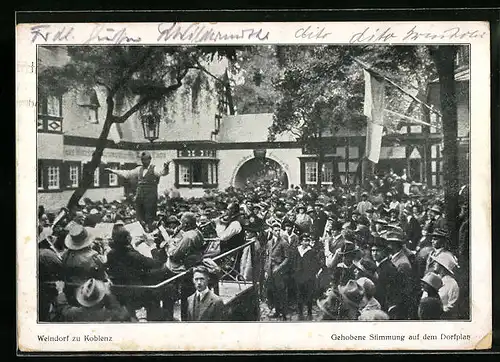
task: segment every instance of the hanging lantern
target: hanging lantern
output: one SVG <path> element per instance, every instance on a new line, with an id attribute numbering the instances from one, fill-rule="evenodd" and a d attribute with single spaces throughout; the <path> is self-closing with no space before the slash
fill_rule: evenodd
<path id="1" fill-rule="evenodd" d="M 148 139 L 150 142 L 154 142 L 155 140 L 159 138 L 160 115 L 151 113 L 141 115 L 141 120 L 144 134 L 144 138 Z"/>

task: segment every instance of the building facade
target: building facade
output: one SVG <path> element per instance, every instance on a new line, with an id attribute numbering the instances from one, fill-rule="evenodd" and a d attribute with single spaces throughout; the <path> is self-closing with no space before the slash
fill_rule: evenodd
<path id="1" fill-rule="evenodd" d="M 184 198 L 203 196 L 206 189 L 223 189 L 244 186 L 247 180 L 268 176 L 280 179 L 287 188 L 296 185 L 316 185 L 319 176 L 325 186 L 338 180 L 343 184 L 357 184 L 361 182 L 360 163 L 364 156 L 366 139 L 364 131 L 358 132 L 340 129 L 334 134 L 325 134 L 324 138 L 326 153 L 321 172 L 318 168 L 318 157 L 301 144 L 290 134 L 282 134 L 273 142 L 268 142 L 268 129 L 274 119 L 272 113 L 234 115 L 230 112 L 228 94 L 220 89 L 212 78 L 193 71 L 190 77 L 200 77 L 205 86 L 195 89 L 184 84 L 168 102 L 160 128 L 159 139 L 151 144 L 144 137 L 139 114 L 132 115 L 122 126 L 112 128 L 99 168 L 95 170 L 93 186 L 83 196 L 95 200 L 105 199 L 109 201 L 121 198 L 134 191 L 135 186 L 104 171 L 104 168 L 131 169 L 140 164 L 140 153 L 145 150 L 152 152 L 153 163 L 161 167 L 168 159 L 173 161 L 170 174 L 160 179 L 159 194 L 167 193 L 176 188 Z M 38 190 L 38 203 L 48 210 L 56 210 L 65 205 L 73 192 L 79 185 L 83 164 L 90 161 L 106 115 L 105 89 L 95 88 L 68 92 L 64 94 L 38 94 L 37 180 Z M 437 187 L 443 183 L 442 134 L 437 128 L 414 125 L 401 127 L 397 132 L 383 136 L 380 160 L 374 168 L 375 172 L 393 171 L 401 175 L 404 169 L 412 180 Z M 468 182 L 469 83 L 468 67 L 457 66 L 458 122 L 460 153 L 460 175 L 462 184 Z M 64 53 L 57 48 L 39 48 L 39 66 L 64 64 Z M 430 83 L 427 100 L 439 110 L 439 82 Z M 223 62 L 215 62 L 209 66 L 212 74 L 223 77 L 227 65 Z M 117 103 L 116 112 L 129 109 L 135 100 L 131 99 Z M 425 121 L 435 121 L 429 112 Z"/>

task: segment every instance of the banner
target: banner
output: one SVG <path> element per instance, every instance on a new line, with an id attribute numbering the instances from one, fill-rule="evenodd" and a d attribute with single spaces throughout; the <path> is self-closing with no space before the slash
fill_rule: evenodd
<path id="1" fill-rule="evenodd" d="M 383 126 L 384 99 L 385 93 L 385 86 L 384 82 L 374 77 L 372 73 L 364 69 L 365 85 L 364 114 L 368 119 L 366 137 L 366 155 L 369 160 L 375 163 L 378 163 L 380 156 L 380 151 L 382 138 Z"/>

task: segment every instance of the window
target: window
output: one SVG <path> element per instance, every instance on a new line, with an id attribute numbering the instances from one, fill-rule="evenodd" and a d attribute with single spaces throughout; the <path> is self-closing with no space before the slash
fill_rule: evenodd
<path id="1" fill-rule="evenodd" d="M 216 156 L 216 150 L 204 149 L 182 149 L 177 152 L 178 157 L 191 157 L 189 158 L 196 157 L 200 157 L 215 158 Z"/>
<path id="2" fill-rule="evenodd" d="M 187 185 L 190 184 L 190 169 L 189 165 L 181 164 L 179 166 L 179 184 L 183 185 Z"/>
<path id="3" fill-rule="evenodd" d="M 51 95 L 46 97 L 47 106 L 46 110 L 47 110 L 46 114 L 50 116 L 59 117 L 61 116 L 61 112 L 60 108 L 61 106 L 60 97 L 54 96 L 55 95 Z"/>
<path id="4" fill-rule="evenodd" d="M 329 163 L 324 163 L 322 167 L 322 183 L 331 184 L 333 180 L 333 163 Z"/>
<path id="5" fill-rule="evenodd" d="M 94 176 L 93 185 L 95 187 L 99 187 L 100 185 L 100 169 L 101 168 L 97 167 L 94 172 Z"/>
<path id="6" fill-rule="evenodd" d="M 79 183 L 79 174 L 80 170 L 79 165 L 70 165 L 69 168 L 69 182 L 68 186 L 73 188 L 78 187 Z"/>
<path id="7" fill-rule="evenodd" d="M 98 108 L 86 107 L 86 116 L 87 122 L 94 124 L 98 124 L 99 123 L 98 118 Z"/>
<path id="8" fill-rule="evenodd" d="M 43 94 L 38 96 L 38 115 L 37 130 L 43 132 L 62 133 L 62 96 L 56 95 L 45 95 Z"/>
<path id="9" fill-rule="evenodd" d="M 118 186 L 119 184 L 117 175 L 110 172 L 108 174 L 108 182 L 109 186 Z M 107 168 L 113 169 L 114 170 L 118 170 L 119 168 L 119 164 L 108 163 Z"/>
<path id="10" fill-rule="evenodd" d="M 37 186 L 39 190 L 44 188 L 44 179 L 43 174 L 44 176 L 44 170 L 42 162 L 39 159 L 37 169 Z"/>
<path id="11" fill-rule="evenodd" d="M 50 190 L 59 189 L 60 187 L 60 167 L 58 166 L 49 166 L 47 169 L 47 188 Z"/>
<path id="12" fill-rule="evenodd" d="M 316 184 L 317 182 L 317 162 L 306 162 L 305 165 L 305 180 L 306 184 Z"/>
<path id="13" fill-rule="evenodd" d="M 213 160 L 192 160 L 190 161 L 185 161 L 179 162 L 177 170 L 177 182 L 179 185 L 190 186 L 208 186 L 213 187 L 218 183 L 217 176 L 217 162 Z"/>
<path id="14" fill-rule="evenodd" d="M 359 147 L 349 147 L 349 158 L 351 159 L 355 159 L 359 158 Z"/>
<path id="15" fill-rule="evenodd" d="M 410 126 L 410 132 L 413 133 L 421 133 L 422 131 L 422 126 Z"/>

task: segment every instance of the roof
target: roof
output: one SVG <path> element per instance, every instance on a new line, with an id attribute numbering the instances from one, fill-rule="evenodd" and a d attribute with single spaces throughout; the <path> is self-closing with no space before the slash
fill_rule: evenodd
<path id="1" fill-rule="evenodd" d="M 268 130 L 273 122 L 273 113 L 260 113 L 258 114 L 252 114 L 232 115 L 224 117 L 221 121 L 218 137 L 218 142 L 222 143 L 239 142 L 268 142 Z M 277 136 L 277 141 L 296 141 L 295 137 L 288 133 L 287 133 Z"/>

